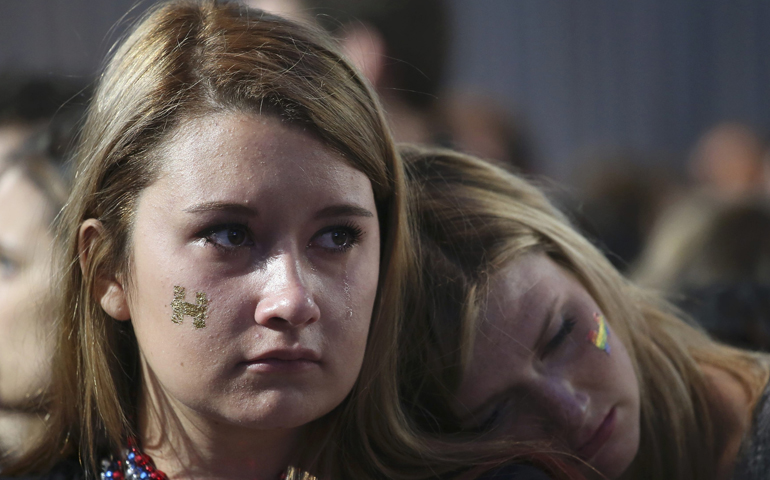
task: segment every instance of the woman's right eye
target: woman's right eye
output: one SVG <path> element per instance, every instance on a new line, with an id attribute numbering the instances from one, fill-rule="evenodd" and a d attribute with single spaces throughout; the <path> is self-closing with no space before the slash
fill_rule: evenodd
<path id="1" fill-rule="evenodd" d="M 500 425 L 498 425 L 503 415 L 505 406 L 503 404 L 499 404 L 477 425 L 476 430 L 481 433 L 486 433 L 491 431 Z"/>
<path id="2" fill-rule="evenodd" d="M 213 227 L 205 231 L 202 236 L 206 244 L 211 244 L 218 248 L 231 249 L 242 247 L 250 246 L 254 244 L 253 240 L 246 226 L 238 224 L 228 224 Z"/>

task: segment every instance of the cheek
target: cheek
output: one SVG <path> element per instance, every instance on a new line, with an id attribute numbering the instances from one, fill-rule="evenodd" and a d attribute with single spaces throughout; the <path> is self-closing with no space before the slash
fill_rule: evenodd
<path id="1" fill-rule="evenodd" d="M 628 407 L 630 413 L 630 417 L 634 422 L 636 430 L 638 431 L 640 404 L 639 381 L 629 354 L 621 340 L 616 335 L 611 345 L 613 349 L 614 365 L 614 374 L 618 379 L 616 390 L 618 395 L 623 403 Z"/>
<path id="2" fill-rule="evenodd" d="M 50 374 L 50 358 L 53 347 L 52 325 L 49 321 L 50 317 L 45 310 L 47 306 L 40 300 L 46 297 L 48 281 L 44 276 L 26 272 L 23 276 L 0 288 L 0 404 L 22 402 L 29 394 L 33 394 L 44 387 Z"/>
<path id="3" fill-rule="evenodd" d="M 360 256 L 350 260 L 342 271 L 337 273 L 331 278 L 326 278 L 320 281 L 320 291 L 316 298 L 321 308 L 322 316 L 318 325 L 323 331 L 324 342 L 331 352 L 335 352 L 332 359 L 341 378 L 343 378 L 348 390 L 358 376 L 364 356 L 374 305 L 378 290 L 379 264 L 378 248 L 374 248 Z"/>
<path id="4" fill-rule="evenodd" d="M 222 287 L 213 288 L 193 262 L 176 252 L 159 247 L 148 248 L 140 241 L 135 244 L 128 301 L 131 320 L 142 354 L 156 373 L 170 372 L 172 380 L 176 374 L 193 368 L 200 372 L 215 365 L 218 355 L 212 355 L 217 347 L 216 341 L 221 322 L 214 321 L 223 314 L 228 302 L 222 302 Z M 199 292 L 205 294 L 207 302 L 205 309 L 206 316 L 204 328 L 196 328 L 196 309 L 202 308 L 196 296 Z M 175 287 L 183 287 L 185 293 L 175 292 Z M 178 306 L 176 310 L 180 315 L 174 317 L 174 305 Z"/>
<path id="5" fill-rule="evenodd" d="M 322 281 L 321 290 L 321 296 L 329 296 L 328 300 L 340 305 L 344 305 L 345 311 L 342 316 L 351 320 L 358 318 L 359 323 L 363 317 L 368 325 L 378 288 L 380 261 L 378 231 L 375 230 L 367 241 L 357 247 L 357 251 L 343 262 L 327 272 L 327 277 Z"/>
<path id="6" fill-rule="evenodd" d="M 581 346 L 580 360 L 581 370 L 585 373 L 584 380 L 593 385 L 593 388 L 604 396 L 608 396 L 607 401 L 612 401 L 614 397 L 625 397 L 637 390 L 635 373 L 632 367 L 628 353 L 622 342 L 608 324 L 605 335 L 594 326 L 590 329 L 576 338 Z"/>
<path id="7" fill-rule="evenodd" d="M 332 338 L 338 338 L 356 350 L 362 352 L 370 324 L 378 288 L 378 277 L 379 271 L 377 262 L 372 262 L 370 258 L 365 257 L 353 262 L 349 262 L 343 272 L 333 278 L 322 279 L 319 292 L 316 298 L 322 311 L 322 325 L 329 333 Z"/>

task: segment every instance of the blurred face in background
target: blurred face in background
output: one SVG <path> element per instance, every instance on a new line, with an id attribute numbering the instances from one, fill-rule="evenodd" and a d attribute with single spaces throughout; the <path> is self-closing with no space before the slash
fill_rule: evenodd
<path id="1" fill-rule="evenodd" d="M 761 139 L 749 127 L 739 124 L 726 123 L 718 125 L 704 134 L 695 147 L 688 166 L 690 174 L 696 184 L 706 188 L 711 193 L 721 197 L 730 198 L 753 193 L 763 188 L 763 159 L 764 151 Z"/>
<path id="2" fill-rule="evenodd" d="M 6 163 L 13 152 L 20 148 L 26 139 L 27 139 L 33 130 L 29 127 L 24 125 L 10 124 L 0 125 L 0 169 Z"/>
<path id="3" fill-rule="evenodd" d="M 48 381 L 50 356 L 53 347 L 49 335 L 50 323 L 43 304 L 48 289 L 51 270 L 51 251 L 54 241 L 49 229 L 53 213 L 46 197 L 24 173 L 22 169 L 13 167 L 0 174 L 0 409 L 26 409 L 43 391 Z"/>

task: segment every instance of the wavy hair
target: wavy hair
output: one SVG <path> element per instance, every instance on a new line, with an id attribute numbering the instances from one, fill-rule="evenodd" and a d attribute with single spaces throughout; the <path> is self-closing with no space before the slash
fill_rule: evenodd
<path id="1" fill-rule="evenodd" d="M 402 396 L 406 410 L 423 430 L 441 435 L 460 433 L 460 426 L 450 407 L 450 400 L 459 385 L 473 347 L 473 339 L 491 275 L 512 260 L 530 252 L 541 252 L 574 274 L 598 304 L 629 353 L 640 384 L 641 406 L 641 439 L 638 454 L 623 478 L 663 480 L 709 478 L 715 471 L 727 427 L 723 409 L 701 369 L 704 363 L 724 370 L 738 379 L 755 401 L 768 380 L 768 368 L 757 355 L 717 344 L 657 295 L 634 285 L 620 274 L 594 245 L 578 233 L 537 187 L 526 180 L 479 159 L 450 151 L 405 147 L 401 150 L 414 198 L 420 260 L 419 288 L 411 288 L 407 308 L 411 316 L 402 333 L 403 355 L 400 366 Z"/>

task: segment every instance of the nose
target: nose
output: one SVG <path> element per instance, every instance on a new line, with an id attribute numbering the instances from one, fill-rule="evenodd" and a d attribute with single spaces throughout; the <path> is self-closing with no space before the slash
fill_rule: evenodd
<path id="1" fill-rule="evenodd" d="M 316 322 L 320 317 L 320 310 L 315 300 L 310 282 L 310 275 L 295 254 L 289 253 L 284 253 L 273 258 L 268 262 L 263 273 L 266 277 L 255 313 L 255 321 L 259 324 L 275 329 L 284 329 L 302 327 Z"/>

